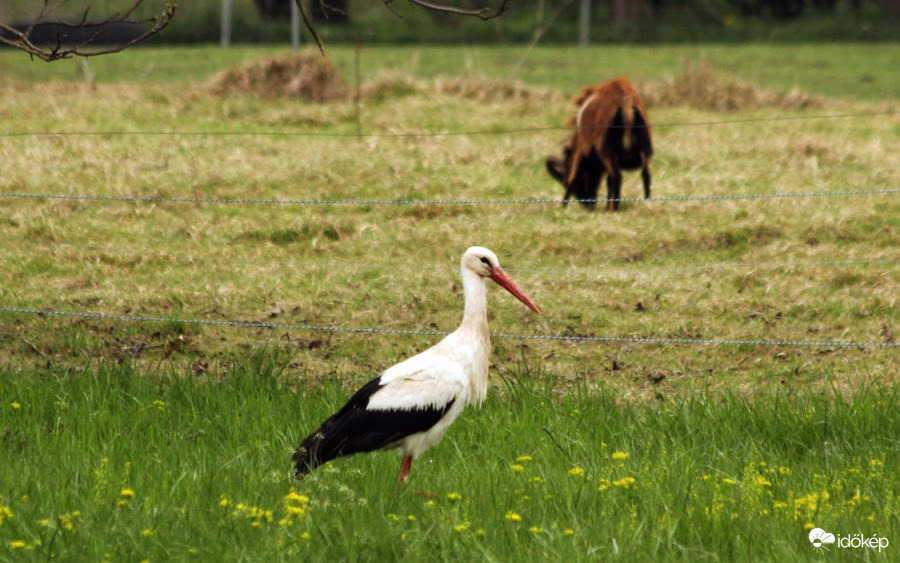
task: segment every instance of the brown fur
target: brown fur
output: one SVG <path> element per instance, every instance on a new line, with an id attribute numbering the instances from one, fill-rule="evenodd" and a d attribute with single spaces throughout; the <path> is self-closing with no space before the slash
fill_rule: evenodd
<path id="1" fill-rule="evenodd" d="M 621 170 L 642 169 L 645 199 L 650 197 L 650 176 L 649 165 L 653 153 L 650 122 L 643 98 L 626 78 L 620 77 L 607 82 L 586 88 L 571 101 L 579 108 L 569 123 L 576 128 L 565 147 L 563 158 L 551 157 L 546 160 L 549 173 L 566 187 L 565 200 L 574 195 L 578 199 L 596 199 L 599 185 L 603 175 L 607 174 L 608 194 L 607 209 L 618 210 L 621 185 Z M 593 208 L 596 204 L 589 202 L 585 206 Z"/>

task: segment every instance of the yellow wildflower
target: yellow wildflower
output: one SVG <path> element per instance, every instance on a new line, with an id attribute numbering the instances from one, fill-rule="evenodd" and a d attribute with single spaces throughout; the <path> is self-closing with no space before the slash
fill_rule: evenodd
<path id="1" fill-rule="evenodd" d="M 754 484 L 755 484 L 759 486 L 771 486 L 772 484 L 769 480 L 762 476 L 757 476 L 754 480 Z"/>
<path id="2" fill-rule="evenodd" d="M 306 531 L 301 534 L 300 538 L 306 541 L 309 541 L 311 538 L 312 537 L 309 531 Z"/>
<path id="3" fill-rule="evenodd" d="M 12 518 L 15 515 L 11 508 L 0 503 L 0 526 L 2 526 L 5 520 Z"/>
<path id="4" fill-rule="evenodd" d="M 524 466 L 523 466 L 519 464 L 515 464 L 510 466 L 510 469 L 515 472 L 524 472 Z"/>
<path id="5" fill-rule="evenodd" d="M 157 399 L 152 402 L 153 405 L 157 407 L 157 409 L 161 411 L 165 411 L 166 409 L 166 404 L 164 401 Z"/>
<path id="6" fill-rule="evenodd" d="M 772 505 L 773 509 L 777 510 L 779 509 L 783 509 L 787 508 L 788 504 L 786 502 L 778 501 L 774 501 Z"/>
<path id="7" fill-rule="evenodd" d="M 703 480 L 706 481 L 712 478 L 713 477 L 709 474 L 704 474 L 702 477 Z"/>
<path id="8" fill-rule="evenodd" d="M 610 488 L 611 484 L 609 480 L 604 478 L 600 480 L 600 483 L 598 487 L 598 491 L 604 491 Z"/>
<path id="9" fill-rule="evenodd" d="M 469 526 L 469 522 L 465 522 L 460 524 L 455 525 L 453 529 L 457 532 L 459 533 L 463 532 L 467 530 Z"/>
<path id="10" fill-rule="evenodd" d="M 288 515 L 302 518 L 305 514 L 307 509 L 305 507 L 299 506 L 286 505 L 285 510 Z"/>
<path id="11" fill-rule="evenodd" d="M 310 499 L 305 495 L 299 494 L 292 490 L 285 498 L 285 502 L 295 502 L 301 504 L 308 504 Z"/>
<path id="12" fill-rule="evenodd" d="M 433 508 L 437 506 L 437 505 L 436 501 L 432 500 L 427 500 L 426 502 L 425 500 L 424 506 L 427 508 Z"/>
<path id="13" fill-rule="evenodd" d="M 629 487 L 636 482 L 636 478 L 628 476 L 613 482 L 612 484 L 619 487 L 625 488 Z"/>
<path id="14" fill-rule="evenodd" d="M 13 540 L 9 542 L 9 547 L 14 550 L 19 549 L 23 549 L 27 548 L 27 544 L 25 541 L 21 540 Z"/>
<path id="15" fill-rule="evenodd" d="M 124 508 L 128 506 L 128 501 L 124 499 L 121 499 L 117 501 L 116 506 L 119 508 Z"/>
<path id="16" fill-rule="evenodd" d="M 573 536 L 575 532 L 573 529 L 567 529 L 562 533 L 567 536 Z"/>
<path id="17" fill-rule="evenodd" d="M 505 519 L 512 522 L 521 522 L 522 520 L 522 516 L 517 513 L 513 511 L 508 511 L 505 516 Z"/>
<path id="18" fill-rule="evenodd" d="M 279 525 L 283 527 L 285 527 L 290 526 L 293 522 L 290 518 L 284 517 L 279 520 Z"/>
<path id="19" fill-rule="evenodd" d="M 531 482 L 538 483 L 543 483 L 545 482 L 543 478 L 539 476 L 536 476 L 531 478 Z"/>
<path id="20" fill-rule="evenodd" d="M 46 518 L 38 520 L 38 525 L 46 527 L 50 527 L 50 520 L 49 518 Z"/>
<path id="21" fill-rule="evenodd" d="M 392 521 L 397 521 L 399 520 L 399 516 L 397 514 L 389 513 L 388 512 L 387 517 L 388 519 Z"/>
<path id="22" fill-rule="evenodd" d="M 611 456 L 613 460 L 622 461 L 623 461 L 629 457 L 629 456 L 628 452 L 616 451 Z"/>
<path id="23" fill-rule="evenodd" d="M 874 522 L 876 518 L 874 513 L 871 513 L 868 517 L 867 515 L 867 520 L 871 522 Z"/>
<path id="24" fill-rule="evenodd" d="M 145 537 L 150 537 L 154 535 L 153 529 L 147 528 L 142 531 L 142 535 Z"/>
<path id="25" fill-rule="evenodd" d="M 481 528 L 480 528 L 475 532 L 477 536 L 481 537 L 485 536 L 485 530 Z"/>
<path id="26" fill-rule="evenodd" d="M 543 529 L 539 526 L 532 526 L 529 528 L 529 532 L 536 534 L 543 532 Z"/>
<path id="27" fill-rule="evenodd" d="M 68 531 L 72 531 L 74 528 L 74 519 L 81 515 L 79 511 L 73 511 L 73 512 L 60 515 L 59 519 L 63 528 Z"/>
<path id="28" fill-rule="evenodd" d="M 879 467 L 883 465 L 883 461 L 878 459 L 874 458 L 870 459 L 870 465 L 873 467 Z"/>
<path id="29" fill-rule="evenodd" d="M 783 466 L 779 466 L 778 469 L 778 474 L 783 476 L 786 475 L 791 475 L 792 471 L 790 467 Z"/>
<path id="30" fill-rule="evenodd" d="M 453 492 L 447 494 L 447 499 L 451 501 L 458 501 L 462 499 L 462 497 L 459 493 Z"/>
<path id="31" fill-rule="evenodd" d="M 255 528 L 257 528 L 261 526 L 261 522 L 259 520 L 255 520 L 251 522 L 251 526 Z"/>
<path id="32" fill-rule="evenodd" d="M 810 531 L 816 527 L 813 523 L 806 523 L 804 526 L 804 530 L 806 531 Z"/>
<path id="33" fill-rule="evenodd" d="M 223 495 L 221 495 L 220 498 L 219 502 L 219 506 L 223 508 L 227 508 L 229 504 L 229 502 L 227 498 Z"/>
<path id="34" fill-rule="evenodd" d="M 738 483 L 734 480 L 730 478 L 725 478 L 721 481 L 725 484 L 732 485 L 732 486 L 737 484 Z"/>
<path id="35" fill-rule="evenodd" d="M 581 466 L 577 466 L 572 468 L 568 471 L 569 475 L 575 476 L 576 477 L 580 477 L 584 476 L 585 472 L 584 468 L 580 467 Z"/>
<path id="36" fill-rule="evenodd" d="M 135 493 L 133 489 L 127 488 L 122 488 L 120 492 L 120 496 L 126 499 L 130 499 L 134 497 Z"/>
<path id="37" fill-rule="evenodd" d="M 410 522 L 415 522 L 417 519 L 415 515 L 410 514 L 410 515 L 407 516 L 407 520 Z"/>
<path id="38" fill-rule="evenodd" d="M 12 402 L 11 404 L 10 402 L 10 407 L 14 410 L 20 410 L 21 406 L 21 404 L 17 402 Z"/>
<path id="39" fill-rule="evenodd" d="M 532 461 L 532 456 L 528 455 L 522 455 L 516 458 L 516 462 L 522 463 Z"/>

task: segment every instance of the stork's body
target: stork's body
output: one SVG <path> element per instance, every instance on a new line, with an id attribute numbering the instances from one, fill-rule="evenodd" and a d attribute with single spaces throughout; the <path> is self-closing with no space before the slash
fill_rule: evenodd
<path id="1" fill-rule="evenodd" d="M 502 286 L 533 310 L 539 313 L 538 308 L 500 268 L 496 255 L 483 247 L 470 247 L 462 257 L 461 271 L 465 305 L 463 319 L 458 329 L 427 350 L 391 367 L 357 391 L 343 407 L 303 441 L 294 455 L 298 476 L 302 476 L 319 465 L 337 457 L 388 448 L 399 448 L 403 456 L 400 475 L 401 482 L 408 476 L 412 459 L 440 441 L 451 424 L 468 404 L 482 402 L 486 396 L 490 345 L 487 317 L 486 279 L 490 278 Z"/>

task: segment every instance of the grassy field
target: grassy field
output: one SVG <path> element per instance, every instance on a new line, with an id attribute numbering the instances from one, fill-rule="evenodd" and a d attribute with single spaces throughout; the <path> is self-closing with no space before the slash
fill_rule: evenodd
<path id="1" fill-rule="evenodd" d="M 661 402 L 625 401 L 609 388 L 592 389 L 583 383 L 563 389 L 557 380 L 521 367 L 497 369 L 499 385 L 482 409 L 466 412 L 443 443 L 413 465 L 410 484 L 392 496 L 400 458 L 388 452 L 334 462 L 299 483 L 288 472 L 289 455 L 303 435 L 345 400 L 348 389 L 336 383 L 297 379 L 281 364 L 256 358 L 214 380 L 199 380 L 171 372 L 139 371 L 129 364 L 38 378 L 5 370 L 0 375 L 1 396 L 17 398 L 18 407 L 0 409 L 3 455 L 0 533 L 2 559 L 127 560 L 444 560 L 678 559 L 683 560 L 821 560 L 805 537 L 812 524 L 839 535 L 898 538 L 898 387 L 867 384 L 846 400 L 808 391 L 776 390 L 757 395 L 752 402 L 732 392 L 715 399 L 698 395 Z M 835 548 L 825 558 L 896 561 L 896 546 L 884 550 Z"/>
<path id="2" fill-rule="evenodd" d="M 420 335 L 363 335 L 199 326 L 178 319 L 240 320 L 393 329 L 454 330 L 463 309 L 456 262 L 468 245 L 487 245 L 546 313 L 538 318 L 497 290 L 490 293 L 491 322 L 494 332 L 543 335 L 892 342 L 897 331 L 899 205 L 895 194 L 827 198 L 629 203 L 617 214 L 586 212 L 575 205 L 305 206 L 182 204 L 0 199 L 0 307 L 166 317 L 170 322 L 148 323 L 0 314 L 0 501 L 14 516 L 0 519 L 0 557 L 18 559 L 9 542 L 24 541 L 33 558 L 183 559 L 188 557 L 271 558 L 563 558 L 797 559 L 815 556 L 802 528 L 811 523 L 837 534 L 876 533 L 897 541 L 897 353 L 895 348 L 771 347 L 493 340 L 494 395 L 482 410 L 466 412 L 445 441 L 414 466 L 412 487 L 437 493 L 435 498 L 390 494 L 398 460 L 388 453 L 345 460 L 298 484 L 289 475 L 288 458 L 295 443 L 364 380 L 438 339 Z M 473 136 L 336 138 L 277 135 L 296 132 L 355 133 L 354 103 L 213 96 L 207 83 L 214 72 L 268 53 L 259 48 L 140 50 L 78 64 L 48 65 L 0 51 L 0 192 L 220 198 L 401 199 L 559 198 L 563 193 L 544 171 L 543 158 L 559 151 L 564 130 Z M 889 69 L 897 46 L 789 46 L 536 49 L 523 62 L 523 49 L 366 49 L 361 76 L 367 84 L 401 73 L 420 81 L 419 93 L 365 97 L 359 118 L 367 132 L 484 131 L 561 126 L 571 111 L 565 100 L 581 85 L 624 72 L 648 86 L 697 59 L 775 93 L 796 87 L 814 97 L 811 108 L 760 104 L 724 112 L 688 102 L 653 105 L 655 196 L 758 194 L 898 188 L 899 77 Z M 204 131 L 218 135 L 7 135 L 25 131 Z M 331 50 L 345 76 L 352 76 L 352 50 Z M 310 501 L 292 497 L 297 516 L 281 527 L 291 487 Z M 623 197 L 639 196 L 639 178 L 626 175 Z M 804 119 L 850 113 L 880 113 L 856 118 Z M 853 69 L 851 79 L 831 62 L 840 59 Z"/>

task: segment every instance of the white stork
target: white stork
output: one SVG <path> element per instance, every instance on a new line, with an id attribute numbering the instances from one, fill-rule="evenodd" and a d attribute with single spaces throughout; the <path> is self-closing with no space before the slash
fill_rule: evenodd
<path id="1" fill-rule="evenodd" d="M 459 328 L 431 348 L 391 367 L 359 389 L 342 408 L 330 417 L 314 432 L 304 439 L 293 456 L 298 479 L 322 464 L 338 457 L 383 449 L 399 449 L 403 457 L 398 482 L 408 479 L 413 458 L 439 442 L 449 427 L 467 404 L 482 402 L 486 396 L 490 347 L 487 313 L 486 279 L 490 278 L 539 315 L 540 310 L 501 268 L 496 255 L 484 247 L 472 246 L 463 254 L 461 261 L 461 273 L 465 304 L 463 318 Z"/>

